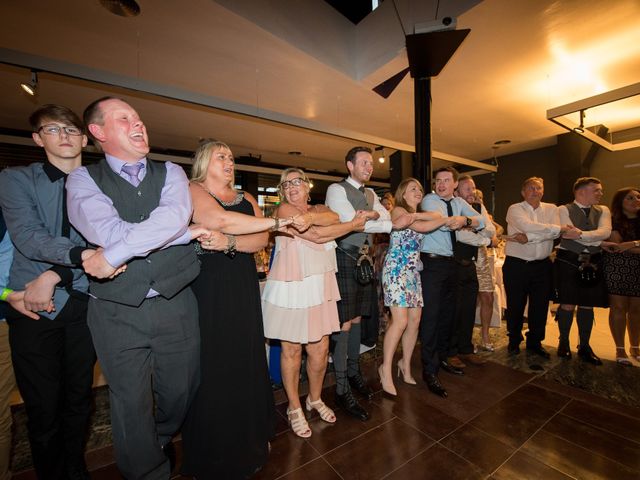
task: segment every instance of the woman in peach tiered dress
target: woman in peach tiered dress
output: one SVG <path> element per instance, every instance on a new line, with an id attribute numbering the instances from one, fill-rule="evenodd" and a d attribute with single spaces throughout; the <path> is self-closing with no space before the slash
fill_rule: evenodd
<path id="1" fill-rule="evenodd" d="M 308 216 L 309 229 L 302 232 L 290 227 L 276 238 L 274 261 L 265 286 L 262 298 L 265 336 L 271 339 L 280 339 L 282 344 L 281 363 L 282 379 L 289 403 L 287 410 L 288 419 L 294 434 L 307 439 L 312 434 L 301 405 L 299 395 L 299 378 L 303 345 L 308 356 L 306 365 L 309 382 L 309 392 L 305 404 L 307 411 L 317 410 L 322 420 L 331 423 L 337 421 L 334 412 L 321 400 L 321 392 L 327 364 L 329 337 L 331 333 L 340 330 L 337 307 L 340 297 L 335 276 L 336 263 L 334 239 L 354 230 L 362 231 L 367 217 L 358 212 L 352 221 L 340 223 L 338 215 L 322 205 L 311 206 L 307 203 L 309 198 L 309 181 L 302 170 L 295 168 L 288 168 L 281 175 L 280 192 L 282 202 L 277 211 L 278 218 L 287 218 L 298 215 Z"/>

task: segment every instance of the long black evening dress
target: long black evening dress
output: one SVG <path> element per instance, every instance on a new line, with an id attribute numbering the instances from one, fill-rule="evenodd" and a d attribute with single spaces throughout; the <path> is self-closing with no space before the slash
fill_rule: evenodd
<path id="1" fill-rule="evenodd" d="M 183 450 L 182 473 L 204 480 L 215 479 L 247 479 L 267 462 L 268 444 L 274 433 L 275 407 L 267 368 L 258 278 L 253 254 L 237 253 L 233 259 L 221 252 L 199 254 L 201 272 L 192 287 L 198 301 L 201 339 L 201 383 L 182 430 Z M 253 215 L 252 205 L 240 193 L 235 201 L 228 204 L 218 201 L 227 210 Z"/>

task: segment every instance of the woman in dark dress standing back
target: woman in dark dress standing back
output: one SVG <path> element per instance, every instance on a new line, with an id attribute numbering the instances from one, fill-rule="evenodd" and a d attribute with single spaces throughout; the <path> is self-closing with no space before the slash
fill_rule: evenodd
<path id="1" fill-rule="evenodd" d="M 617 191 L 612 200 L 611 210 L 612 218 L 612 233 L 608 241 L 602 242 L 601 246 L 606 252 L 604 259 L 604 271 L 609 297 L 610 308 L 609 323 L 613 339 L 616 346 L 616 361 L 619 365 L 628 366 L 634 365 L 629 357 L 640 362 L 640 188 L 628 187 Z M 630 349 L 628 357 L 625 347 L 625 328 L 629 336 Z"/>
<path id="2" fill-rule="evenodd" d="M 234 158 L 228 146 L 221 142 L 209 141 L 196 150 L 190 188 L 194 207 L 193 221 L 214 230 L 225 229 L 225 211 L 242 213 L 246 218 L 235 216 L 234 224 L 241 235 L 216 235 L 206 247 L 220 251 L 200 250 L 201 272 L 192 287 L 198 301 L 201 339 L 201 381 L 199 390 L 187 416 L 182 432 L 184 456 L 181 472 L 202 479 L 247 479 L 265 464 L 268 456 L 268 443 L 274 432 L 275 409 L 266 360 L 258 278 L 253 253 L 266 246 L 269 228 L 288 223 L 263 217 L 254 196 L 234 189 Z"/>

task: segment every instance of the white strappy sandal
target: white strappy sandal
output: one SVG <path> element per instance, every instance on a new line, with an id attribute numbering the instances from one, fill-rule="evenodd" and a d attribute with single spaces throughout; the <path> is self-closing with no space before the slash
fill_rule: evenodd
<path id="1" fill-rule="evenodd" d="M 316 400 L 318 401 L 311 402 L 309 396 L 307 396 L 306 401 L 306 407 L 307 411 L 311 411 L 313 408 L 317 411 L 319 415 L 322 420 L 328 423 L 336 423 L 336 417 L 334 411 L 330 408 L 320 399 Z"/>
<path id="2" fill-rule="evenodd" d="M 302 438 L 308 438 L 312 435 L 312 431 L 309 426 L 305 416 L 301 407 L 293 410 L 286 409 L 287 417 L 292 430 L 296 435 Z"/>

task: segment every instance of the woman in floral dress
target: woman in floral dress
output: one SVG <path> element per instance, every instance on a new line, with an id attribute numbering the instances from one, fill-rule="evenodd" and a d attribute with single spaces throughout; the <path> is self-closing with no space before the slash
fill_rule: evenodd
<path id="1" fill-rule="evenodd" d="M 391 309 L 391 321 L 385 333 L 383 347 L 383 361 L 378 370 L 383 390 L 388 394 L 393 396 L 397 395 L 392 376 L 392 361 L 399 342 L 402 340 L 402 358 L 397 362 L 398 374 L 402 374 L 404 382 L 410 384 L 416 383 L 411 374 L 410 367 L 411 357 L 417 338 L 421 312 L 423 304 L 420 274 L 422 267 L 419 256 L 421 244 L 424 233 L 432 231 L 446 224 L 447 218 L 442 216 L 437 212 L 416 212 L 424 194 L 424 189 L 415 178 L 407 178 L 400 183 L 395 195 L 395 207 L 391 213 L 392 219 L 408 213 L 415 217 L 413 222 L 407 229 L 391 232 L 390 244 L 385 260 L 382 276 L 385 306 Z"/>

